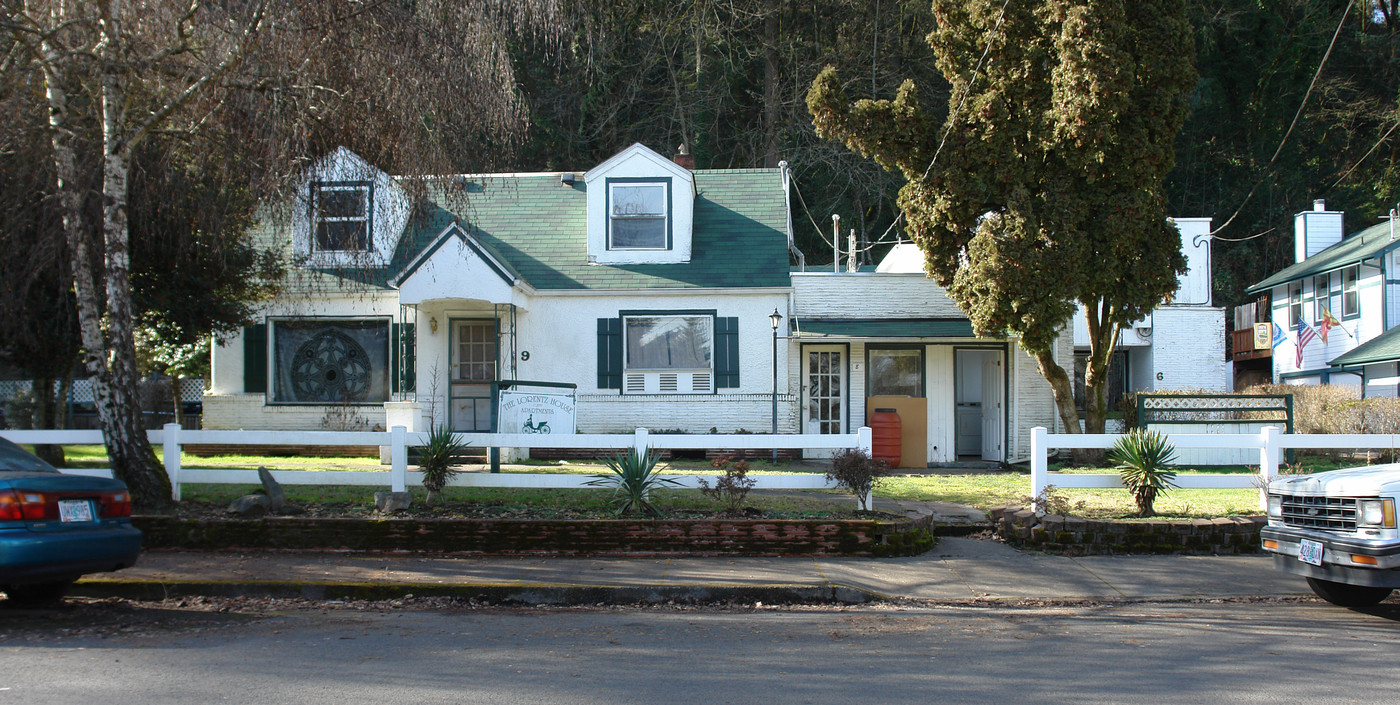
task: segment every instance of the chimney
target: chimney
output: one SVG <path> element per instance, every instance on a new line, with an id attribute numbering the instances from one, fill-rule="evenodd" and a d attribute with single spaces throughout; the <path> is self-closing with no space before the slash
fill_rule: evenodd
<path id="1" fill-rule="evenodd" d="M 1340 211 L 1328 211 L 1324 199 L 1315 199 L 1312 211 L 1304 211 L 1295 215 L 1295 262 L 1301 262 L 1342 241 L 1344 237 L 1344 213 Z"/>
<path id="2" fill-rule="evenodd" d="M 689 152 L 686 144 L 682 143 L 677 150 L 677 154 L 673 157 L 673 161 L 677 164 L 688 170 L 694 170 L 695 166 L 694 157 Z"/>

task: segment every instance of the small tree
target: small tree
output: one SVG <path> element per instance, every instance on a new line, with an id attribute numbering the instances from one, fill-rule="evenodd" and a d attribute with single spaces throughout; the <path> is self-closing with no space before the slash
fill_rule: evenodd
<path id="1" fill-rule="evenodd" d="M 628 514 L 640 511 L 652 516 L 657 516 L 661 513 L 649 502 L 650 491 L 666 487 L 680 487 L 676 480 L 660 477 L 658 465 L 660 457 L 657 453 L 643 452 L 634 449 L 604 460 L 611 473 L 597 475 L 585 485 L 607 487 L 613 490 L 612 502 L 617 506 L 618 514 Z"/>
<path id="2" fill-rule="evenodd" d="M 848 449 L 836 453 L 832 459 L 832 469 L 826 473 L 826 478 L 839 486 L 847 489 L 856 496 L 859 510 L 868 511 L 872 509 L 867 501 L 880 479 L 891 474 L 891 469 L 884 461 L 872 458 L 861 449 Z"/>
<path id="3" fill-rule="evenodd" d="M 437 496 L 459 471 L 454 467 L 463 461 L 468 444 L 460 440 L 450 427 L 443 424 L 434 428 L 430 434 L 426 445 L 419 448 L 419 467 L 422 474 L 422 483 L 427 491 L 426 505 L 432 506 Z"/>
<path id="4" fill-rule="evenodd" d="M 712 487 L 706 479 L 697 480 L 700 490 L 707 497 L 724 503 L 728 513 L 736 514 L 740 511 L 748 493 L 756 485 L 756 480 L 747 476 L 749 468 L 747 461 L 743 459 L 736 460 L 730 456 L 723 456 L 711 462 L 712 467 L 723 470 L 723 475 L 719 476 Z"/>
<path id="5" fill-rule="evenodd" d="M 1141 517 L 1151 516 L 1155 513 L 1153 505 L 1158 495 L 1178 486 L 1173 482 L 1177 474 L 1168 467 L 1175 459 L 1175 449 L 1163 436 L 1155 431 L 1144 429 L 1135 429 L 1118 438 L 1110 452 L 1110 459 L 1119 465 L 1121 482 L 1132 493 Z"/>

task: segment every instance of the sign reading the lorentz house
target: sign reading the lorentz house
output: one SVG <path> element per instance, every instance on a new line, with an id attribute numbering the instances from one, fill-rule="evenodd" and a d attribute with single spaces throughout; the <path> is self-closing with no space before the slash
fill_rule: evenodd
<path id="1" fill-rule="evenodd" d="M 572 394 L 556 393 L 522 392 L 503 390 L 499 392 L 498 423 L 499 433 L 550 434 L 574 434 L 576 426 L 575 400 Z"/>

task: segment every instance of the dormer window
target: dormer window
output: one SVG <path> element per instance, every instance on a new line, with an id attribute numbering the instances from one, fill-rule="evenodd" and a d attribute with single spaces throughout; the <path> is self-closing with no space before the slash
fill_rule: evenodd
<path id="1" fill-rule="evenodd" d="M 373 185 L 370 181 L 342 181 L 338 182 L 314 182 L 311 188 L 312 214 L 314 229 L 315 250 L 326 252 L 368 251 L 371 246 L 370 236 L 372 219 Z"/>
<path id="2" fill-rule="evenodd" d="M 608 250 L 670 250 L 670 183 L 669 179 L 657 180 L 638 180 L 608 179 Z"/>

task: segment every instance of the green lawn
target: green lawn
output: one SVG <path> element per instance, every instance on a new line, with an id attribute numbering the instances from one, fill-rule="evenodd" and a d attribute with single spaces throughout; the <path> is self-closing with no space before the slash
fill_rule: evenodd
<path id="1" fill-rule="evenodd" d="M 947 501 L 985 509 L 996 506 L 1027 503 L 1030 492 L 1030 475 L 1023 469 L 1003 472 L 956 475 L 904 475 L 887 478 L 876 491 L 877 496 L 900 500 Z M 596 512 L 606 501 L 606 491 L 474 488 L 449 488 L 445 498 L 448 503 L 472 503 L 501 508 L 506 515 L 516 511 L 540 515 Z M 1165 518 L 1203 518 L 1259 514 L 1257 490 L 1192 490 L 1174 490 L 1157 499 L 1157 512 Z M 184 456 L 186 467 L 254 469 L 260 466 L 292 470 L 387 470 L 376 458 L 320 458 L 235 455 L 211 457 Z M 1069 502 L 1074 514 L 1091 518 L 1130 518 L 1136 511 L 1129 494 L 1123 489 L 1059 490 Z M 296 502 L 324 503 L 341 507 L 372 507 L 374 487 L 288 487 Z M 799 497 L 763 498 L 764 509 L 795 517 L 831 508 L 822 491 L 803 491 L 811 496 L 810 506 Z M 605 471 L 603 464 L 580 461 L 534 461 L 509 468 L 511 472 L 592 474 Z M 248 486 L 186 484 L 182 496 L 195 501 L 226 502 L 255 488 Z M 715 506 L 696 491 L 667 492 L 658 502 L 670 514 Z M 77 467 L 103 467 L 108 463 L 102 446 L 67 446 L 69 465 Z M 704 474 L 715 472 L 708 461 L 683 459 L 665 463 L 665 473 Z M 810 467 L 790 468 L 786 462 L 774 465 L 762 460 L 750 462 L 752 475 L 821 472 Z M 1340 463 L 1323 457 L 1300 459 L 1304 471 L 1335 469 Z M 1256 471 L 1243 466 L 1205 469 L 1202 474 L 1244 474 Z M 1077 473 L 1113 473 L 1112 468 L 1077 468 L 1061 466 L 1053 469 Z"/>

